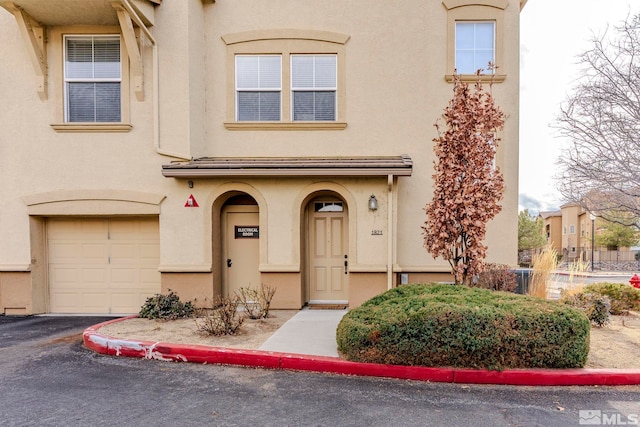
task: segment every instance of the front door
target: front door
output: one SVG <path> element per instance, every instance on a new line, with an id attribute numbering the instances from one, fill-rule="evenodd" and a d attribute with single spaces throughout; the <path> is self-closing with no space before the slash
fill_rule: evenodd
<path id="1" fill-rule="evenodd" d="M 310 205 L 308 232 L 309 236 L 309 303 L 335 303 L 348 301 L 348 268 L 347 215 L 342 201 L 313 201 Z"/>
<path id="2" fill-rule="evenodd" d="M 223 262 L 224 279 L 225 284 L 223 292 L 226 296 L 232 296 L 242 287 L 251 287 L 255 289 L 260 286 L 259 258 L 259 240 L 260 236 L 258 207 L 254 205 L 232 205 L 223 208 L 223 227 L 225 231 L 225 240 Z"/>

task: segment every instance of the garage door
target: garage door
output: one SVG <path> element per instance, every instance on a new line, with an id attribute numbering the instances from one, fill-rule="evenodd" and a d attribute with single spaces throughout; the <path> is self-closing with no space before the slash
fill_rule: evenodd
<path id="1" fill-rule="evenodd" d="M 47 227 L 49 267 L 49 280 L 50 312 L 55 313 L 110 313 L 114 314 L 137 313 L 147 297 L 160 292 L 159 253 L 159 227 L 157 218 L 149 219 L 128 219 L 52 219 L 48 221 Z"/>

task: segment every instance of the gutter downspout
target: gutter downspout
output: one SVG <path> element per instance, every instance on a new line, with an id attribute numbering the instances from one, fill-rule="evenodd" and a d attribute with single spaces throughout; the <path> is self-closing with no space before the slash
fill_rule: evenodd
<path id="1" fill-rule="evenodd" d="M 155 150 L 158 154 L 185 160 L 190 160 L 193 158 L 189 155 L 184 155 L 162 149 L 160 143 L 159 104 L 159 66 L 157 42 L 151 33 L 138 16 L 128 0 L 120 0 L 121 5 L 123 6 L 131 18 L 141 30 L 151 43 L 152 47 L 153 84 L 152 88 L 153 94 L 153 137 Z"/>
<path id="2" fill-rule="evenodd" d="M 394 178 L 392 174 L 387 175 L 388 192 L 387 199 L 387 237 L 387 289 L 392 289 L 393 285 L 393 238 L 394 234 L 393 223 L 393 184 Z"/>

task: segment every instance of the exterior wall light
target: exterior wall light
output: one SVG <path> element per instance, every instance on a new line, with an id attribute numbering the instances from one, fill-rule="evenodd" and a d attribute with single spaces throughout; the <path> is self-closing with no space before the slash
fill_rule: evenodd
<path id="1" fill-rule="evenodd" d="M 378 209 L 378 202 L 374 194 L 372 194 L 369 199 L 368 205 L 369 209 L 369 210 L 374 211 Z"/>

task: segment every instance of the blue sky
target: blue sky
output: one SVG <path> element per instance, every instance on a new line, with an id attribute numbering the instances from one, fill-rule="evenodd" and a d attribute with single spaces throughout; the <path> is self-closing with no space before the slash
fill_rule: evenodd
<path id="1" fill-rule="evenodd" d="M 555 209 L 564 202 L 556 190 L 554 176 L 556 169 L 555 163 L 560 153 L 563 141 L 550 126 L 559 110 L 559 106 L 570 92 L 571 84 L 579 74 L 576 56 L 590 48 L 593 34 L 601 34 L 608 26 L 614 26 L 626 19 L 627 15 L 640 12 L 640 2 L 631 0 L 529 0 L 521 15 L 520 165 L 520 209 L 527 208 L 534 211 Z"/>

